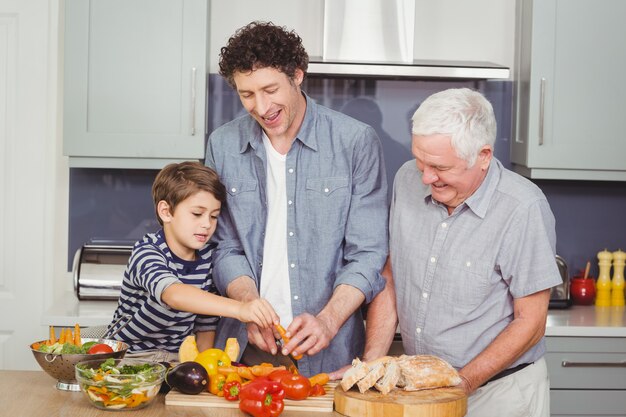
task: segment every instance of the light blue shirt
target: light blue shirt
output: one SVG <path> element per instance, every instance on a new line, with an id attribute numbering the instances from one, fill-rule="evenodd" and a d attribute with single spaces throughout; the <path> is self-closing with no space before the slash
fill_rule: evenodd
<path id="1" fill-rule="evenodd" d="M 306 111 L 302 126 L 287 155 L 286 162 L 287 209 L 287 246 L 293 317 L 303 313 L 318 314 L 330 299 L 334 289 L 342 283 L 360 289 L 368 302 L 384 288 L 384 280 L 380 274 L 388 252 L 388 218 L 387 187 L 381 144 L 373 128 L 349 117 L 319 105 L 306 96 Z M 250 115 L 245 115 L 215 130 L 208 139 L 206 164 L 217 171 L 228 192 L 227 201 L 220 216 L 214 238 L 218 245 L 214 253 L 214 279 L 219 291 L 224 295 L 228 285 L 236 278 L 243 275 L 251 277 L 259 288 L 267 214 L 266 175 L 267 158 L 262 140 L 262 129 Z M 358 310 L 345 323 L 327 349 L 312 357 L 305 356 L 298 364 L 304 375 L 332 371 L 351 362 L 354 357 L 362 355 L 364 344 L 363 314 Z M 227 337 L 238 337 L 245 347 L 247 340 L 245 326 L 236 320 L 224 319 L 219 324 L 216 346 L 223 346 Z"/>
<path id="2" fill-rule="evenodd" d="M 414 160 L 401 166 L 395 178 L 390 220 L 390 249 L 397 300 L 398 314 L 404 349 L 407 354 L 431 354 L 441 357 L 457 368 L 461 368 L 486 348 L 513 319 L 513 301 L 561 283 L 555 257 L 555 220 L 547 201 L 540 189 L 528 180 L 502 167 L 500 162 L 493 158 L 483 184 L 449 216 L 446 206 L 432 199 L 429 186 L 424 185 Z M 521 356 L 512 366 L 536 361 L 544 354 L 545 348 L 543 339 Z"/>

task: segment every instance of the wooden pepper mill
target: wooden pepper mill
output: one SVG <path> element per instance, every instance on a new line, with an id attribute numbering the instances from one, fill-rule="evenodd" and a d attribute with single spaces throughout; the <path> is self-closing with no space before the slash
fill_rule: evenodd
<path id="1" fill-rule="evenodd" d="M 626 253 L 620 250 L 613 252 L 613 277 L 611 285 L 611 306 L 625 306 L 624 287 L 625 287 L 624 270 L 626 262 Z"/>
<path id="2" fill-rule="evenodd" d="M 595 306 L 606 307 L 611 306 L 611 284 L 610 271 L 613 254 L 606 249 L 597 254 L 599 262 L 599 273 L 596 285 L 596 297 Z"/>

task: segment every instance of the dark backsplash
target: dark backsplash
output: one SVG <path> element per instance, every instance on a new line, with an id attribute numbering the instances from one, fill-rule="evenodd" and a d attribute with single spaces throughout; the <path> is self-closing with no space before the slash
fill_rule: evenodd
<path id="1" fill-rule="evenodd" d="M 401 164 L 412 158 L 410 151 L 410 118 L 421 102 L 432 93 L 448 88 L 467 87 L 482 91 L 493 104 L 498 126 L 495 155 L 505 166 L 510 168 L 509 144 L 512 130 L 512 81 L 422 81 L 327 78 L 316 78 L 305 79 L 303 88 L 309 96 L 321 104 L 345 113 L 374 127 L 382 141 L 388 178 L 391 185 L 395 173 Z M 145 233 L 158 229 L 151 198 L 151 185 L 157 170 L 100 169 L 72 168 L 70 172 L 69 235 L 68 271 L 75 252 L 80 246 L 91 239 L 120 240 L 137 240 Z M 538 180 L 534 181 L 547 196 L 557 221 L 557 251 L 568 263 L 571 274 L 584 267 L 587 260 L 593 262 L 592 275 L 597 273 L 596 253 L 606 248 L 612 251 L 626 248 L 626 187 L 623 182 Z M 236 93 L 217 75 L 211 74 L 209 78 L 209 132 L 244 112 Z"/>

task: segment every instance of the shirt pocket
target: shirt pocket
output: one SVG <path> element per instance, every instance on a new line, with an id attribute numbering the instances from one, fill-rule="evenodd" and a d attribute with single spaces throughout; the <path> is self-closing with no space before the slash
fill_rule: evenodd
<path id="1" fill-rule="evenodd" d="M 237 178 L 230 178 L 226 177 L 221 179 L 226 188 L 228 209 L 231 214 L 232 220 L 236 225 L 243 226 L 252 224 L 254 218 L 253 213 L 257 212 L 260 205 L 260 199 L 257 192 L 257 182 L 253 180 Z"/>
<path id="2" fill-rule="evenodd" d="M 325 233 L 339 229 L 344 230 L 347 217 L 347 212 L 349 205 L 351 196 L 348 177 L 328 177 L 326 178 L 308 178 L 306 184 L 306 190 L 309 225 L 310 230 L 318 230 Z"/>
<path id="3" fill-rule="evenodd" d="M 494 265 L 490 265 L 489 263 L 472 259 L 457 258 L 448 262 L 448 264 L 439 275 L 443 277 L 444 281 L 443 289 L 445 298 L 453 305 L 462 311 L 470 311 L 482 303 L 490 296 L 492 289 L 492 282 L 494 274 Z"/>

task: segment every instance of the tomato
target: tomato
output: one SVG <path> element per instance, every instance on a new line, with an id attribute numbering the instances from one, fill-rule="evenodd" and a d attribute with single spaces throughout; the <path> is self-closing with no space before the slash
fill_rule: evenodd
<path id="1" fill-rule="evenodd" d="M 309 395 L 311 389 L 311 385 L 309 379 L 302 375 L 297 375 L 289 373 L 288 375 L 284 375 L 281 377 L 279 382 L 283 385 L 285 392 L 285 397 L 289 399 L 295 400 L 299 400 L 306 399 Z"/>
<path id="2" fill-rule="evenodd" d="M 292 374 L 290 371 L 286 370 L 277 370 L 272 372 L 266 377 L 271 380 L 273 381 L 280 382 L 282 378 L 287 376 L 291 376 Z"/>
<path id="3" fill-rule="evenodd" d="M 313 385 L 309 394 L 310 397 L 320 396 L 324 396 L 326 393 L 325 389 L 320 384 L 316 384 L 314 385 Z"/>
<path id="4" fill-rule="evenodd" d="M 95 344 L 88 350 L 88 354 L 95 354 L 108 353 L 112 353 L 115 351 L 109 345 L 105 344 Z"/>

